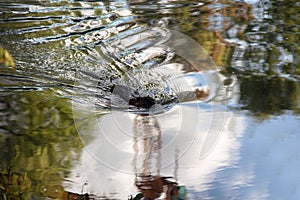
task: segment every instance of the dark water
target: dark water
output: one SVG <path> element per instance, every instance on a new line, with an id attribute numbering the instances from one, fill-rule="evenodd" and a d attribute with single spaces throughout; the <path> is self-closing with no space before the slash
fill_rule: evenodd
<path id="1" fill-rule="evenodd" d="M 51 1 L 0 1 L 0 45 L 8 50 L 15 59 L 16 71 L 0 66 L 0 199 L 140 199 L 144 198 L 177 199 L 300 199 L 300 178 L 298 170 L 300 164 L 299 129 L 300 96 L 299 1 L 247 1 L 243 2 L 211 1 Z M 171 30 L 180 32 L 192 38 L 205 49 L 195 50 L 193 46 L 183 47 L 177 44 L 187 42 L 186 38 L 175 41 Z M 172 40 L 175 45 L 171 49 Z"/>

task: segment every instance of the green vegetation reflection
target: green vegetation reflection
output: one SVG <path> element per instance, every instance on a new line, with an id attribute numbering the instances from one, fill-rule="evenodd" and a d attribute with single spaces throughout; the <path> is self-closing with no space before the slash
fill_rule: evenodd
<path id="1" fill-rule="evenodd" d="M 51 90 L 44 91 L 33 91 L 2 94 L 0 98 L 1 119 L 0 134 L 0 199 L 29 199 L 37 196 L 42 196 L 62 199 L 64 192 L 61 185 L 64 178 L 67 177 L 69 170 L 74 162 L 79 159 L 80 153 L 82 148 L 82 144 L 78 136 L 73 120 L 70 101 L 66 99 L 56 97 Z"/>
<path id="2" fill-rule="evenodd" d="M 248 77 L 243 77 L 241 83 L 241 96 L 240 103 L 245 106 L 242 108 L 250 110 L 256 115 L 267 114 L 279 114 L 287 110 L 293 110 L 294 114 L 299 114 L 300 108 L 299 110 L 298 104 L 300 96 L 300 87 L 298 82 L 293 81 L 278 77 L 269 78 L 262 76 L 250 76 Z"/>

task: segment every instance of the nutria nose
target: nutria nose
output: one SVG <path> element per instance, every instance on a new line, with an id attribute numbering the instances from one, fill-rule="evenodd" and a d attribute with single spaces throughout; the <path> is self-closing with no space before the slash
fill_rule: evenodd
<path id="1" fill-rule="evenodd" d="M 154 104 L 155 106 L 155 100 L 151 97 L 148 96 L 144 97 L 134 97 L 130 99 L 129 100 L 129 105 L 133 105 L 140 108 L 144 108 L 148 109 L 152 107 Z"/>

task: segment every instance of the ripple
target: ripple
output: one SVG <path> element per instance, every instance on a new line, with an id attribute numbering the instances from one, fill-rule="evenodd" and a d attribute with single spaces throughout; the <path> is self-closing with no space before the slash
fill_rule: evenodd
<path id="1" fill-rule="evenodd" d="M 170 46 L 171 33 L 166 29 L 157 27 L 152 28 L 137 15 L 132 13 L 137 6 L 133 1 L 129 6 L 126 2 L 113 2 L 109 3 L 78 1 L 74 2 L 43 2 L 23 4 L 15 4 L 10 2 L 0 3 L 6 8 L 2 12 L 3 19 L 0 24 L 1 35 L 12 41 L 18 41 L 17 46 L 22 51 L 16 58 L 23 71 L 20 75 L 26 77 L 30 74 L 34 79 L 43 82 L 47 82 L 47 87 L 53 85 L 59 86 L 76 98 L 80 97 L 80 102 L 90 101 L 100 108 L 111 108 L 129 111 L 147 112 L 152 104 L 162 105 L 166 109 L 176 103 L 199 100 L 201 101 L 208 100 L 212 91 L 201 77 L 202 73 L 191 64 L 188 58 L 183 58 L 175 52 L 179 50 Z M 177 2 L 170 6 L 160 1 L 162 10 L 175 9 L 188 6 L 193 10 L 202 5 L 198 3 L 181 4 Z M 142 8 L 143 4 L 139 3 L 139 10 L 153 10 L 153 6 Z M 118 87 L 125 91 L 113 91 Z M 17 84 L 15 90 L 23 88 Z M 24 78 L 22 81 L 23 85 L 28 79 Z M 145 104 L 144 100 L 149 102 Z"/>

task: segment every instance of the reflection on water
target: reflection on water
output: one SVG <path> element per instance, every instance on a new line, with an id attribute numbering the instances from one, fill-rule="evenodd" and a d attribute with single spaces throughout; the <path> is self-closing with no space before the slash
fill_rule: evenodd
<path id="1" fill-rule="evenodd" d="M 139 199 L 143 197 L 169 199 L 299 199 L 300 191 L 298 171 L 299 161 L 298 139 L 300 98 L 299 79 L 300 75 L 299 56 L 299 3 L 295 1 L 272 1 L 248 0 L 235 2 L 223 1 L 115 1 L 11 1 L 5 0 L 0 2 L 0 45 L 9 50 L 15 59 L 16 71 L 0 67 L 0 199 Z M 191 57 L 199 59 L 201 66 L 196 66 L 177 54 L 184 49 L 178 48 L 176 53 L 159 42 L 167 40 L 167 29 L 177 30 L 190 36 L 203 46 L 216 65 L 215 71 L 206 71 L 212 65 L 204 54 L 190 50 Z M 135 111 L 137 107 L 147 107 L 142 100 L 147 97 L 155 102 L 154 115 L 139 115 L 135 112 L 125 112 L 102 110 L 110 106 L 121 107 Z M 76 109 L 71 110 L 71 99 L 73 104 Z M 116 86 L 124 89 L 114 91 Z"/>
<path id="2" fill-rule="evenodd" d="M 79 154 L 82 148 L 82 144 L 77 135 L 76 129 L 73 122 L 72 112 L 68 100 L 54 97 L 53 92 L 48 90 L 42 93 L 34 91 L 15 93 L 9 92 L 1 93 L 0 107 L 1 111 L 0 134 L 0 145 L 1 149 L 0 154 L 1 161 L 0 166 L 1 170 L 0 175 L 0 199 L 29 199 L 44 195 L 54 198 L 63 195 L 62 181 L 68 173 L 67 170 L 72 165 L 71 161 L 79 159 Z"/>
<path id="3" fill-rule="evenodd" d="M 236 138 L 243 129 L 243 119 L 235 118 L 233 113 L 226 113 L 226 108 L 222 106 L 199 105 L 195 103 L 175 107 L 166 113 L 155 115 L 136 115 L 132 113 L 115 112 L 97 117 L 90 111 L 82 110 L 82 116 L 92 123 L 81 126 L 79 130 L 82 140 L 86 146 L 85 150 L 82 154 L 80 162 L 72 168 L 70 179 L 75 182 L 65 182 L 65 187 L 68 191 L 77 192 L 81 190 L 81 183 L 87 181 L 84 192 L 120 199 L 129 194 L 134 197 L 141 193 L 145 196 L 166 198 L 167 196 L 178 195 L 178 199 L 194 198 L 193 194 L 198 195 L 209 186 L 209 182 L 216 169 L 226 166 L 230 166 L 237 158 L 229 154 L 238 150 L 239 145 Z M 211 144 L 213 140 L 217 144 Z M 95 177 L 102 177 L 96 180 Z"/>
<path id="4" fill-rule="evenodd" d="M 161 128 L 155 116 L 147 115 L 137 115 L 133 122 L 133 134 L 134 146 L 133 144 L 134 151 L 133 166 L 135 174 L 135 184 L 137 188 L 141 191 L 144 198 L 149 199 L 154 199 L 159 197 L 163 195 L 167 199 L 174 198 L 179 199 L 179 191 L 180 187 L 176 186 L 179 185 L 175 182 L 168 180 L 169 177 L 164 177 L 160 175 L 161 167 L 161 150 L 162 152 Z M 182 199 L 184 198 L 183 193 L 180 198 Z"/>
<path id="5" fill-rule="evenodd" d="M 295 114 L 299 113 L 299 91 L 300 93 L 299 83 L 297 82 L 282 78 L 276 77 L 271 78 L 267 77 L 255 76 L 250 77 L 243 77 L 241 87 L 241 91 L 243 95 L 241 97 L 240 102 L 245 108 L 243 109 L 248 109 L 252 110 L 256 114 L 279 114 L 285 112 L 282 110 L 294 110 Z M 262 96 L 263 94 L 263 98 L 259 98 Z"/>

